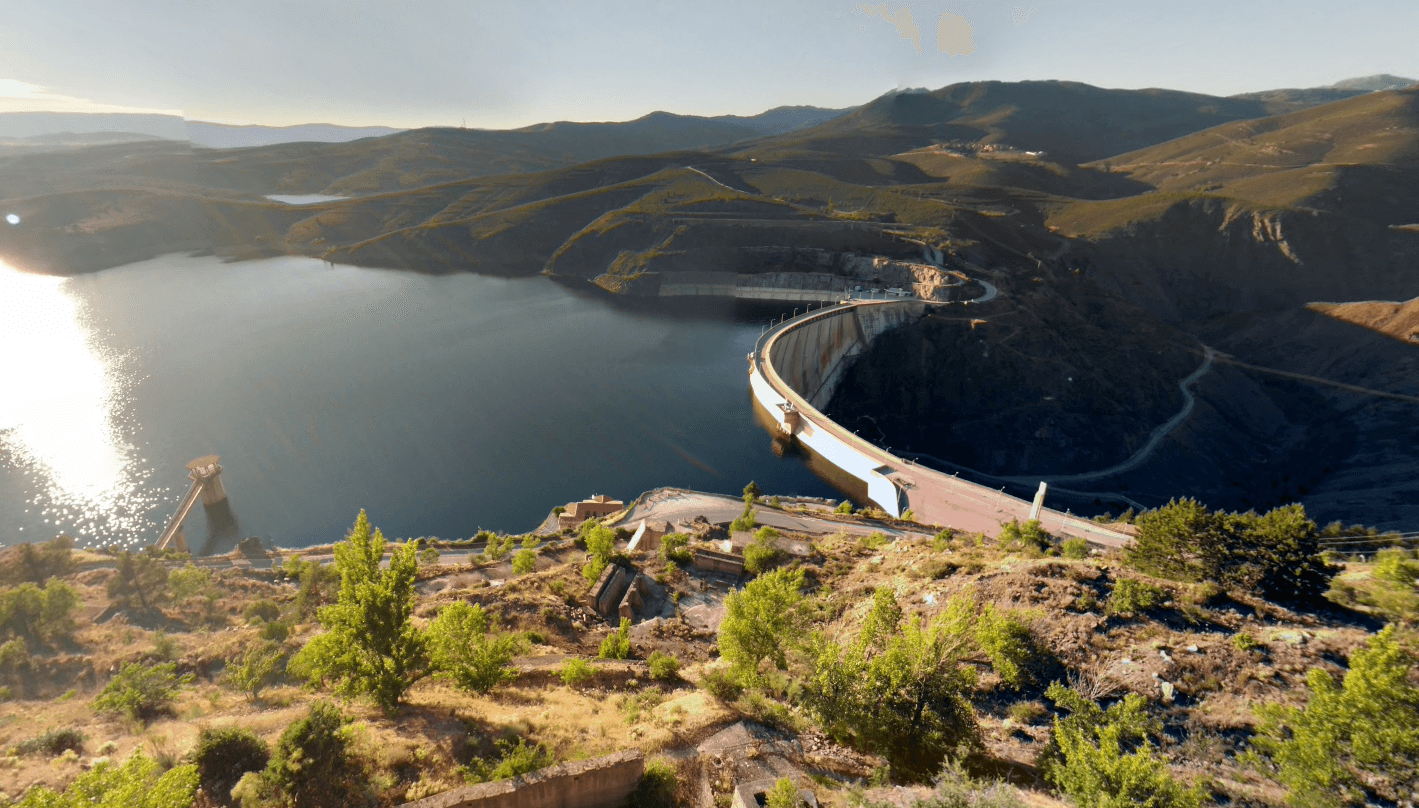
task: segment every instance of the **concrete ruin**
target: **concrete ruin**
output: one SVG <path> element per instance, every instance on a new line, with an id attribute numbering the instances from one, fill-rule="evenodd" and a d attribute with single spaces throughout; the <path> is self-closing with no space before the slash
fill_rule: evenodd
<path id="1" fill-rule="evenodd" d="M 644 772 L 644 757 L 641 751 L 632 749 L 593 759 L 558 764 L 511 779 L 459 788 L 405 804 L 400 808 L 620 808 L 627 805 Z"/>
<path id="2" fill-rule="evenodd" d="M 692 564 L 697 569 L 728 574 L 736 576 L 742 575 L 744 570 L 744 561 L 743 556 L 728 552 L 724 552 L 702 548 L 696 548 L 692 554 Z"/>
<path id="3" fill-rule="evenodd" d="M 634 619 L 637 612 L 644 608 L 648 591 L 648 584 L 644 576 L 634 569 L 629 569 L 616 563 L 608 565 L 583 599 L 583 605 L 588 609 L 613 622 L 621 618 Z"/>

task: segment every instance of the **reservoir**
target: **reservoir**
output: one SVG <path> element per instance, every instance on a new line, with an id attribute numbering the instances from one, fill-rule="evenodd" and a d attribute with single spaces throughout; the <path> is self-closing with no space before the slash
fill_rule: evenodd
<path id="1" fill-rule="evenodd" d="M 188 519 L 185 531 L 194 551 L 226 552 L 240 535 L 294 548 L 340 539 L 362 507 L 389 538 L 470 536 L 481 528 L 520 533 L 537 526 L 552 506 L 599 493 L 627 499 L 664 484 L 735 495 L 752 478 L 769 494 L 839 496 L 799 460 L 775 455 L 771 437 L 754 421 L 745 360 L 764 323 L 782 313 L 776 305 L 753 308 L 719 299 L 630 300 L 561 285 L 545 277 L 510 279 L 467 274 L 437 276 L 329 265 L 315 259 L 286 257 L 230 264 L 214 257 L 172 256 L 66 279 L 29 275 L 0 263 L 0 542 L 40 541 L 65 531 L 84 544 L 142 545 L 153 542 L 187 487 L 184 463 L 203 454 L 220 454 L 234 525 L 210 526 L 200 507 Z"/>

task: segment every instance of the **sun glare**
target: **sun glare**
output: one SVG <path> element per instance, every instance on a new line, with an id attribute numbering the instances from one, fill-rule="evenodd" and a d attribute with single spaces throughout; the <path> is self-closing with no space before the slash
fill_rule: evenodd
<path id="1" fill-rule="evenodd" d="M 144 526 L 142 514 L 147 509 L 140 491 L 134 448 L 125 442 L 115 426 L 123 408 L 123 375 L 116 357 L 108 356 L 92 336 L 81 305 L 68 291 L 68 279 L 24 273 L 0 262 L 0 447 L 2 456 L 35 480 L 30 502 L 42 510 L 48 524 L 86 538 L 102 533 L 105 542 L 123 543 Z"/>

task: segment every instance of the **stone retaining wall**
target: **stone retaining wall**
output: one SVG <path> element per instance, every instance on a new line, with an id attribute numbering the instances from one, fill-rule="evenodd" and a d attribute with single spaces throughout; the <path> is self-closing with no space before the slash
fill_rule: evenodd
<path id="1" fill-rule="evenodd" d="M 626 750 L 599 758 L 559 764 L 512 779 L 460 788 L 405 804 L 400 808 L 619 808 L 627 804 L 644 771 L 644 755 L 638 750 Z"/>

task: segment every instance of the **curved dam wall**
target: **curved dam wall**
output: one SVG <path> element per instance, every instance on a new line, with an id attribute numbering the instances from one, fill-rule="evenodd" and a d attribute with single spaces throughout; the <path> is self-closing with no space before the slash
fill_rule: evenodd
<path id="1" fill-rule="evenodd" d="M 1028 520 L 1033 503 L 896 457 L 837 424 L 822 413 L 849 367 L 881 333 L 922 319 L 929 304 L 922 301 L 851 301 L 798 316 L 764 332 L 750 355 L 750 386 L 755 400 L 779 434 L 793 438 L 857 490 L 864 490 L 871 503 L 897 518 L 910 508 L 919 522 L 994 535 L 1011 519 Z M 1044 529 L 1057 536 L 1076 536 L 1104 546 L 1121 546 L 1129 536 L 1083 519 L 1044 508 L 1038 514 Z"/>

